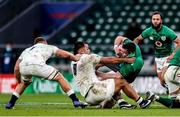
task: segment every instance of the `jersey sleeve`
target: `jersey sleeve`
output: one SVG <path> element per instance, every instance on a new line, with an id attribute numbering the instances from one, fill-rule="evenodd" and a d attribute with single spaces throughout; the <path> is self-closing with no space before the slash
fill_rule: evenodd
<path id="1" fill-rule="evenodd" d="M 177 37 L 176 33 L 171 29 L 167 27 L 167 32 L 168 36 L 172 41 L 176 39 Z"/>
<path id="2" fill-rule="evenodd" d="M 23 57 L 25 54 L 27 50 L 26 48 L 21 54 L 18 59 L 21 60 L 23 59 Z"/>
<path id="3" fill-rule="evenodd" d="M 141 35 L 143 38 L 144 39 L 149 37 L 150 31 L 149 33 L 149 29 L 150 28 L 146 29 L 141 33 Z"/>
<path id="4" fill-rule="evenodd" d="M 100 56 L 96 54 L 91 54 L 93 64 L 94 62 L 95 64 L 100 62 L 101 56 Z"/>
<path id="5" fill-rule="evenodd" d="M 21 54 L 18 59 L 22 60 L 22 54 Z"/>
<path id="6" fill-rule="evenodd" d="M 49 45 L 49 49 L 50 47 L 53 53 L 54 56 L 56 52 L 59 48 L 55 46 L 51 45 Z"/>
<path id="7" fill-rule="evenodd" d="M 90 63 L 91 62 L 95 64 L 100 62 L 100 58 L 102 57 L 96 54 L 89 54 L 91 55 L 86 55 L 82 56 L 82 58 L 80 60 L 82 64 Z"/>

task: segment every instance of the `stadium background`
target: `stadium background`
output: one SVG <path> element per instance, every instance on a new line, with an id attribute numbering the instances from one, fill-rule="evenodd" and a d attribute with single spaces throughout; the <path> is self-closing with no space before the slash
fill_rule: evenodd
<path id="1" fill-rule="evenodd" d="M 151 21 L 150 16 L 153 11 L 159 11 L 164 15 L 163 23 L 172 29 L 178 34 L 180 31 L 180 0 L 96 0 L 26 0 L 0 0 L 0 56 L 0 93 L 11 93 L 16 85 L 16 81 L 12 73 L 12 69 L 15 61 L 23 49 L 32 45 L 34 37 L 41 36 L 46 38 L 48 42 L 68 51 L 72 52 L 73 48 L 73 43 L 76 41 L 85 41 L 90 44 L 92 51 L 103 56 L 114 56 L 113 47 L 113 41 L 118 34 L 127 36 L 132 39 L 139 35 L 143 30 L 151 25 Z M 166 92 L 161 86 L 157 77 L 153 69 L 154 62 L 153 59 L 153 48 L 146 38 L 141 46 L 142 53 L 145 63 L 142 70 L 134 84 L 135 89 L 140 93 L 144 93 L 149 90 L 156 93 L 162 94 Z M 35 80 L 25 92 L 28 93 L 63 93 L 56 82 L 37 79 L 33 79 Z M 77 92 L 78 90 L 75 86 L 70 69 L 70 62 L 66 60 L 54 57 L 49 60 L 48 63 L 54 66 L 62 72 Z M 13 45 L 12 46 L 13 51 L 9 52 L 5 52 L 7 44 Z M 13 59 L 9 66 L 4 64 L 10 59 Z M 103 70 L 108 70 L 107 68 L 103 68 Z"/>

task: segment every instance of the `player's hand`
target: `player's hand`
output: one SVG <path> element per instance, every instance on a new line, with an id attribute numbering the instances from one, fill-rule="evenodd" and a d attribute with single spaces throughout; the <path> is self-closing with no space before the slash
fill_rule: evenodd
<path id="1" fill-rule="evenodd" d="M 80 59 L 81 55 L 80 54 L 76 54 L 75 56 L 77 61 Z"/>
<path id="2" fill-rule="evenodd" d="M 96 65 L 95 68 L 96 70 L 99 69 L 99 68 L 104 66 L 104 64 L 100 64 L 100 63 Z"/>
<path id="3" fill-rule="evenodd" d="M 173 53 L 167 58 L 167 62 L 170 62 L 174 56 L 174 53 Z"/>
<path id="4" fill-rule="evenodd" d="M 135 62 L 135 58 L 127 58 L 126 61 L 126 63 L 134 63 Z"/>
<path id="5" fill-rule="evenodd" d="M 116 73 L 116 78 L 121 78 L 122 76 L 118 70 Z"/>

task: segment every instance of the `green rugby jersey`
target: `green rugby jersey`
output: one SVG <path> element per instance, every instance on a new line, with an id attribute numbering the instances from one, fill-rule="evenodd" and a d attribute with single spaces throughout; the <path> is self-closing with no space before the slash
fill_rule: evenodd
<path id="1" fill-rule="evenodd" d="M 144 64 L 142 56 L 141 51 L 138 45 L 136 44 L 135 43 L 136 47 L 135 53 L 132 53 L 127 56 L 130 57 L 134 57 L 136 59 L 134 63 L 133 62 L 134 70 L 138 69 L 138 70 L 142 68 L 143 64 Z M 125 44 L 129 42 L 133 42 L 129 39 L 125 39 L 127 40 L 124 40 L 123 44 Z"/>
<path id="2" fill-rule="evenodd" d="M 180 66 L 180 47 L 176 52 L 173 58 L 170 62 L 170 65 Z"/>
<path id="3" fill-rule="evenodd" d="M 124 78 L 130 83 L 132 83 L 135 79 L 137 75 L 138 75 L 142 68 L 144 63 L 141 53 L 141 51 L 138 45 L 136 43 L 136 48 L 135 52 L 128 55 L 128 57 L 133 57 L 135 58 L 135 62 L 131 64 L 127 63 L 123 63 L 119 64 L 119 71 Z M 125 40 L 124 40 L 123 44 L 127 43 L 132 42 L 131 40 L 127 39 Z"/>
<path id="4" fill-rule="evenodd" d="M 156 30 L 151 27 L 148 28 L 141 33 L 143 34 L 141 34 L 144 39 L 147 38 L 148 38 L 153 45 L 155 49 L 155 56 L 158 58 L 169 56 L 173 51 L 174 47 L 173 46 L 173 42 L 177 37 L 177 36 L 173 30 L 172 30 L 166 26 L 162 25 L 161 29 L 159 29 L 161 30 L 157 32 Z"/>

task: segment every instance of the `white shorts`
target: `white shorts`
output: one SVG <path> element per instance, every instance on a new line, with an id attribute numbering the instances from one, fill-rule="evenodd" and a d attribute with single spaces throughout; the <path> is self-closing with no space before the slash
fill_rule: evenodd
<path id="1" fill-rule="evenodd" d="M 90 104 L 93 105 L 97 105 L 101 103 L 102 101 L 111 99 L 114 94 L 115 88 L 115 86 L 114 79 L 109 79 L 107 80 L 94 82 L 93 86 L 89 91 L 86 97 L 85 96 L 85 101 Z"/>
<path id="2" fill-rule="evenodd" d="M 29 64 L 20 64 L 20 69 L 21 77 L 22 81 L 28 82 L 32 82 L 32 76 L 35 76 L 50 80 L 55 78 L 58 74 L 60 74 L 57 69 L 56 69 L 53 67 L 46 64 L 42 65 L 34 64 L 27 65 Z"/>
<path id="3" fill-rule="evenodd" d="M 175 91 L 180 88 L 180 67 L 176 66 L 169 66 L 164 76 L 165 81 L 168 86 L 169 92 L 170 93 L 174 92 Z M 178 95 L 171 95 L 172 97 L 176 97 Z"/>
<path id="4" fill-rule="evenodd" d="M 164 57 L 160 58 L 155 58 L 156 65 L 157 69 L 157 73 L 161 72 L 162 68 L 169 65 L 168 61 L 167 63 L 167 58 L 169 57 Z"/>

